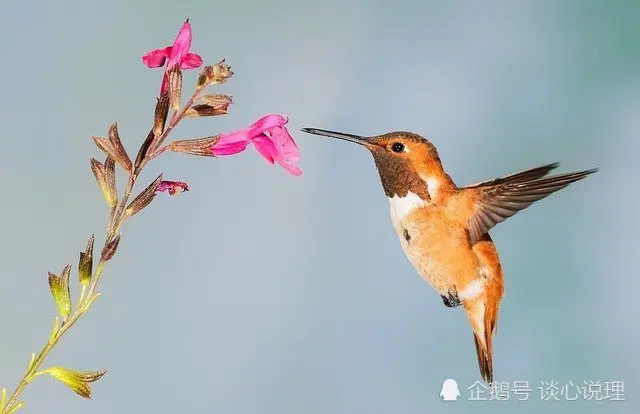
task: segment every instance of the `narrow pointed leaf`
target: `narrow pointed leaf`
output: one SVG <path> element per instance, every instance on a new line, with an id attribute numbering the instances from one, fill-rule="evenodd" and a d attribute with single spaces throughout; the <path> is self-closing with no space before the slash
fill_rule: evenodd
<path id="1" fill-rule="evenodd" d="M 110 141 L 106 138 L 92 136 L 92 138 L 98 148 L 110 156 L 114 156 L 115 155 L 115 151 Z"/>
<path id="2" fill-rule="evenodd" d="M 6 402 L 6 396 L 7 392 L 6 388 L 2 388 L 2 390 L 0 394 L 0 413 L 3 413 L 4 411 L 5 406 Z"/>
<path id="3" fill-rule="evenodd" d="M 114 154 L 108 154 L 114 158 L 114 159 L 125 171 L 129 172 L 133 169 L 131 160 L 126 151 L 121 141 L 118 131 L 117 126 L 117 122 L 111 125 L 108 133 L 109 141 L 113 148 Z"/>
<path id="4" fill-rule="evenodd" d="M 126 214 L 129 216 L 132 216 L 137 213 L 143 209 L 152 202 L 156 194 L 156 188 L 162 180 L 162 174 L 160 174 L 155 180 L 134 199 L 129 205 L 126 210 Z"/>
<path id="5" fill-rule="evenodd" d="M 171 108 L 175 111 L 178 111 L 180 108 L 182 92 L 182 87 L 183 81 L 182 72 L 177 64 L 168 71 L 169 87 L 169 100 Z"/>
<path id="6" fill-rule="evenodd" d="M 100 162 L 93 158 L 91 158 L 90 161 L 91 168 L 93 173 L 107 203 L 110 207 L 112 204 L 111 195 L 107 185 L 104 166 Z"/>
<path id="7" fill-rule="evenodd" d="M 26 404 L 22 401 L 16 404 L 7 411 L 6 410 L 6 414 L 14 414 L 19 409 L 21 408 Z"/>
<path id="8" fill-rule="evenodd" d="M 48 279 L 51 291 L 59 313 L 62 316 L 64 321 L 70 314 L 72 306 L 69 283 L 69 277 L 71 266 L 66 265 L 60 277 L 50 272 Z"/>
<path id="9" fill-rule="evenodd" d="M 151 130 L 143 143 L 140 148 L 135 161 L 134 174 L 138 174 L 140 170 L 140 166 L 142 165 L 151 149 L 152 144 L 156 135 L 155 136 L 154 130 Z"/>
<path id="10" fill-rule="evenodd" d="M 106 262 L 107 261 L 111 259 L 115 254 L 117 250 L 120 240 L 120 234 L 116 236 L 103 248 L 101 256 L 101 260 Z"/>
<path id="11" fill-rule="evenodd" d="M 80 258 L 78 267 L 79 279 L 80 284 L 84 286 L 88 285 L 91 279 L 92 273 L 93 256 L 94 240 L 94 234 L 89 239 L 86 248 L 84 252 L 80 252 Z"/>
<path id="12" fill-rule="evenodd" d="M 153 133 L 157 136 L 163 133 L 168 115 L 169 103 L 169 97 L 166 91 L 158 100 L 155 108 L 154 119 Z"/>
<path id="13" fill-rule="evenodd" d="M 116 184 L 115 167 L 115 161 L 112 157 L 108 156 L 104 163 L 105 181 L 109 195 L 109 206 L 113 209 L 117 204 L 118 199 L 117 192 Z"/>

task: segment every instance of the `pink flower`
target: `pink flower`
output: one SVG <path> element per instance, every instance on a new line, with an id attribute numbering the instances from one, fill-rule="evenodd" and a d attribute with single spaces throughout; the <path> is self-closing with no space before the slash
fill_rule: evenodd
<path id="1" fill-rule="evenodd" d="M 201 57 L 197 54 L 188 52 L 190 51 L 192 37 L 191 28 L 188 18 L 184 23 L 172 46 L 167 46 L 166 48 L 153 50 L 144 55 L 142 58 L 143 63 L 150 68 L 162 67 L 166 62 L 167 64 L 161 88 L 161 94 L 167 89 L 168 84 L 167 71 L 178 64 L 181 69 L 193 69 L 201 66 L 203 62 Z"/>
<path id="2" fill-rule="evenodd" d="M 229 133 L 220 134 L 217 141 L 210 149 L 215 156 L 230 155 L 236 154 L 245 150 L 249 143 L 253 143 L 257 150 L 269 163 L 273 164 L 277 162 L 291 174 L 297 176 L 302 174 L 301 169 L 293 164 L 299 160 L 300 156 L 295 142 L 284 125 L 288 123 L 288 117 L 273 114 L 263 117 L 247 128 Z"/>
<path id="3" fill-rule="evenodd" d="M 187 183 L 178 181 L 161 181 L 157 186 L 155 191 L 158 193 L 166 191 L 171 195 L 175 195 L 180 193 L 184 191 L 189 191 L 189 187 Z"/>

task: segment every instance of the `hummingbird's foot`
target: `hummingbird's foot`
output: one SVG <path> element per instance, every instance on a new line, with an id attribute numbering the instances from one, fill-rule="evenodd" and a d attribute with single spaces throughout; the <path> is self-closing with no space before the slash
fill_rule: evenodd
<path id="1" fill-rule="evenodd" d="M 441 297 L 446 307 L 456 307 L 460 305 L 462 303 L 458 296 L 457 290 L 454 285 L 445 297 L 445 295 L 441 295 Z"/>

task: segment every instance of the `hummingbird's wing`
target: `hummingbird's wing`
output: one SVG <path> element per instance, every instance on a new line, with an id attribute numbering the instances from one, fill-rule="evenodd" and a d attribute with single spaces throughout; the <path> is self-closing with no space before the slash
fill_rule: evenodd
<path id="1" fill-rule="evenodd" d="M 564 174 L 543 178 L 559 164 L 555 163 L 514 174 L 508 176 L 487 181 L 463 188 L 462 190 L 472 192 L 471 196 L 474 201 L 474 207 L 468 225 L 471 243 L 475 244 L 487 232 L 496 225 L 537 201 L 544 198 L 576 181 L 580 180 L 597 171 L 598 168 L 584 171 Z"/>
<path id="2" fill-rule="evenodd" d="M 500 178 L 496 178 L 467 186 L 466 188 L 485 187 L 494 185 L 518 182 L 525 182 L 541 178 L 550 173 L 550 171 L 558 167 L 559 163 L 554 163 L 523 171 Z"/>

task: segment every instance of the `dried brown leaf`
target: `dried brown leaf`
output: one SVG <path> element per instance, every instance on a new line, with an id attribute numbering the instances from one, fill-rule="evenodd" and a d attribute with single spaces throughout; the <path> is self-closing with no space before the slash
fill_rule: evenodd
<path id="1" fill-rule="evenodd" d="M 162 180 L 162 173 L 156 179 L 135 198 L 129 205 L 126 210 L 126 214 L 129 216 L 132 216 L 140 211 L 150 204 L 153 200 L 156 195 L 156 188 Z"/>
<path id="2" fill-rule="evenodd" d="M 178 111 L 180 107 L 182 92 L 182 87 L 183 81 L 182 72 L 177 64 L 169 70 L 167 75 L 168 79 L 169 101 L 171 106 L 174 111 Z"/>
<path id="3" fill-rule="evenodd" d="M 93 136 L 92 138 L 99 149 L 106 153 L 106 154 L 110 156 L 114 154 L 116 152 L 115 151 L 111 144 L 109 140 L 105 138 Z"/>
<path id="4" fill-rule="evenodd" d="M 117 250 L 120 240 L 120 234 L 116 236 L 103 248 L 101 256 L 101 260 L 105 262 L 111 259 L 115 254 Z"/>
<path id="5" fill-rule="evenodd" d="M 186 111 L 185 114 L 186 117 L 200 117 L 215 116 L 226 115 L 228 112 L 226 107 L 215 107 L 211 105 L 207 104 L 199 104 L 193 106 Z"/>
<path id="6" fill-rule="evenodd" d="M 105 180 L 106 185 L 109 192 L 109 200 L 112 202 L 108 205 L 112 208 L 116 206 L 118 199 L 116 184 L 115 165 L 115 161 L 112 157 L 108 156 L 105 161 L 103 165 L 104 166 Z"/>
<path id="7" fill-rule="evenodd" d="M 179 152 L 198 156 L 215 157 L 211 149 L 217 140 L 219 136 L 210 136 L 201 138 L 173 141 L 169 146 L 170 149 L 175 152 Z"/>
<path id="8" fill-rule="evenodd" d="M 115 206 L 118 197 L 114 198 L 114 193 L 111 192 L 107 183 L 107 178 L 105 169 L 104 165 L 95 159 L 91 157 L 90 162 L 91 168 L 93 173 L 107 203 L 111 207 Z"/>
<path id="9" fill-rule="evenodd" d="M 140 148 L 135 161 L 134 174 L 138 174 L 141 166 L 146 159 L 148 154 L 150 150 L 151 145 L 154 141 L 155 135 L 153 130 L 151 130 L 143 143 Z"/>
<path id="10" fill-rule="evenodd" d="M 114 159 L 125 171 L 130 172 L 132 169 L 132 164 L 131 160 L 126 151 L 121 141 L 118 131 L 116 122 L 110 126 L 108 133 L 109 141 L 113 148 L 114 153 L 110 154 Z"/>
<path id="11" fill-rule="evenodd" d="M 233 103 L 233 97 L 228 95 L 222 94 L 205 94 L 199 99 L 204 103 L 208 104 L 214 107 L 226 108 Z"/>
<path id="12" fill-rule="evenodd" d="M 166 120 L 168 116 L 169 102 L 169 97 L 167 92 L 164 92 L 158 100 L 155 108 L 154 119 L 153 133 L 157 136 L 161 135 L 164 131 Z"/>

